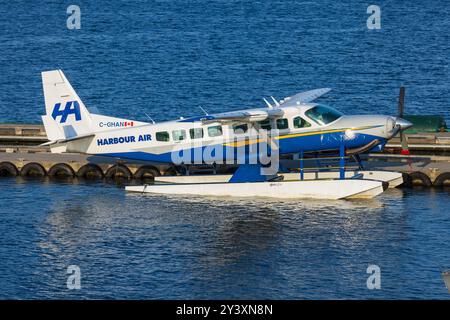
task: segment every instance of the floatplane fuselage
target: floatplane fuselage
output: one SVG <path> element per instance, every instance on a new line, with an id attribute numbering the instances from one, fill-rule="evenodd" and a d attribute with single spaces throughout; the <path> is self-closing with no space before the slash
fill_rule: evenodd
<path id="1" fill-rule="evenodd" d="M 357 153 L 373 150 L 381 150 L 389 139 L 399 132 L 411 126 L 409 122 L 397 117 L 378 115 L 345 115 L 331 107 L 313 102 L 317 98 L 329 91 L 329 89 L 319 89 L 303 92 L 279 101 L 272 98 L 272 103 L 265 100 L 267 107 L 242 110 L 180 119 L 156 123 L 151 123 L 111 117 L 89 112 L 68 81 L 61 70 L 42 72 L 46 112 L 42 119 L 49 139 L 52 152 L 74 152 L 125 159 L 175 164 L 229 163 L 246 164 L 263 164 L 261 153 L 270 158 L 276 149 L 277 155 L 292 154 L 314 151 L 343 150 L 348 153 Z"/>

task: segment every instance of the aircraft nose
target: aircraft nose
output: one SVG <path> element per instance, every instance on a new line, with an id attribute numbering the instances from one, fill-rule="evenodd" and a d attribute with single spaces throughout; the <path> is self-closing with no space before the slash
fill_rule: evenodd
<path id="1" fill-rule="evenodd" d="M 401 131 L 405 130 L 413 126 L 413 124 L 409 121 L 402 118 L 397 117 L 395 120 L 395 126 L 400 128 Z"/>

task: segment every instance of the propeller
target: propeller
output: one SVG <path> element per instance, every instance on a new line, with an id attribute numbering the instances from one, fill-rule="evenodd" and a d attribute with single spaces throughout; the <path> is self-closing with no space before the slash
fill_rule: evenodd
<path id="1" fill-rule="evenodd" d="M 401 146 L 401 154 L 404 155 L 409 155 L 410 153 L 408 148 L 408 144 L 406 135 L 404 134 L 404 130 L 411 126 L 411 124 L 407 121 L 403 119 L 404 113 L 405 87 L 401 86 L 400 88 L 398 104 L 398 117 L 396 120 L 397 125 L 399 125 L 400 138 Z"/>

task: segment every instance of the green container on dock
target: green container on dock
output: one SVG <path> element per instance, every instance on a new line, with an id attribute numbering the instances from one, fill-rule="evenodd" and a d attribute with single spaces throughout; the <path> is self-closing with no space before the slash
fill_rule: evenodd
<path id="1" fill-rule="evenodd" d="M 404 132 L 408 134 L 431 132 L 447 132 L 448 130 L 445 120 L 442 116 L 434 115 L 404 115 L 403 118 L 413 123 L 413 126 Z"/>

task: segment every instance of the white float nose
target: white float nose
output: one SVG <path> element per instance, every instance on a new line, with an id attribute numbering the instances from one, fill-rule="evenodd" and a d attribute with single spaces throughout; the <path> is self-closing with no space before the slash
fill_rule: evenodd
<path id="1" fill-rule="evenodd" d="M 403 130 L 402 131 L 407 129 L 413 126 L 413 124 L 409 121 L 402 118 L 397 117 L 395 121 L 395 125 L 401 129 L 399 130 Z"/>

